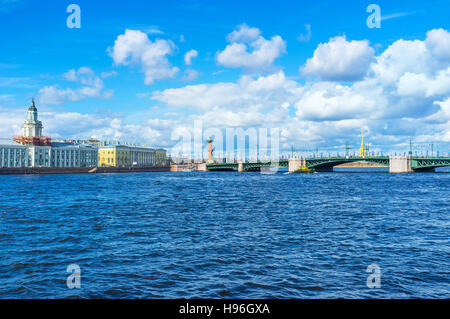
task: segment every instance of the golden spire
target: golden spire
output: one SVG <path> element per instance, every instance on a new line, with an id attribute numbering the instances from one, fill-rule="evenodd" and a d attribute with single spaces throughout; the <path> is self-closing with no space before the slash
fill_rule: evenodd
<path id="1" fill-rule="evenodd" d="M 363 127 L 361 127 L 361 142 L 360 151 L 360 155 L 362 158 L 365 154 L 365 150 L 363 136 Z"/>

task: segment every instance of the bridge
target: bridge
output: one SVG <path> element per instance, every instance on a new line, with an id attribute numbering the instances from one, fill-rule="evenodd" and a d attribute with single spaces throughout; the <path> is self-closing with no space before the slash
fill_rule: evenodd
<path id="1" fill-rule="evenodd" d="M 306 168 L 309 170 L 319 172 L 329 172 L 333 171 L 333 167 L 342 164 L 354 162 L 360 162 L 373 163 L 388 167 L 390 172 L 395 173 L 429 172 L 438 167 L 450 166 L 450 157 L 424 157 L 402 156 L 346 156 L 344 157 L 328 157 L 306 158 L 281 159 L 277 161 L 236 162 L 234 163 L 211 163 L 204 165 L 202 170 L 213 171 L 237 171 L 241 172 L 248 171 L 259 171 L 263 168 L 267 167 L 282 168 L 288 168 L 290 172 L 295 172 L 302 168 Z"/>

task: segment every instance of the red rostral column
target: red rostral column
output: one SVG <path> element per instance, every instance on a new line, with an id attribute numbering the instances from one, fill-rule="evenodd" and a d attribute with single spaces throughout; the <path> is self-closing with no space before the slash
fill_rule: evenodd
<path id="1" fill-rule="evenodd" d="M 208 162 L 211 163 L 213 162 L 213 149 L 212 142 L 213 144 L 213 139 L 210 137 L 208 141 Z"/>

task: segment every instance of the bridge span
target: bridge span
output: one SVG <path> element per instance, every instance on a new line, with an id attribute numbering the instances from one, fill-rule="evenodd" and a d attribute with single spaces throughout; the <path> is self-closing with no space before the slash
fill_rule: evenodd
<path id="1" fill-rule="evenodd" d="M 213 163 L 203 164 L 201 171 L 237 171 L 241 172 L 248 171 L 259 171 L 263 168 L 288 168 L 289 172 L 295 172 L 301 169 L 319 172 L 332 172 L 334 166 L 346 163 L 359 162 L 373 163 L 388 167 L 391 173 L 399 173 L 428 172 L 433 171 L 438 167 L 450 166 L 450 157 L 425 157 L 403 156 L 367 156 L 363 157 L 357 156 L 347 156 L 343 157 L 328 157 L 306 158 L 281 159 L 277 161 L 238 162 L 230 163 Z"/>

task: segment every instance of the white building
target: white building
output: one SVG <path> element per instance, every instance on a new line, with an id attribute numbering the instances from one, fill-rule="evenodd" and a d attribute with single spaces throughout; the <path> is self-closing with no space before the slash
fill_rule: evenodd
<path id="1" fill-rule="evenodd" d="M 49 146 L 29 146 L 28 149 L 28 167 L 50 167 L 51 147 Z"/>
<path id="2" fill-rule="evenodd" d="M 51 148 L 50 159 L 50 167 L 98 167 L 98 148 L 88 145 L 61 145 L 53 143 Z"/>
<path id="3" fill-rule="evenodd" d="M 28 147 L 28 167 L 64 167 L 66 168 L 71 167 L 97 167 L 98 159 L 98 151 L 95 147 L 82 145 L 56 145 L 52 144 L 52 146 L 32 146 Z"/>
<path id="4" fill-rule="evenodd" d="M 28 167 L 28 154 L 27 147 L 15 142 L 11 140 L 0 140 L 0 168 L 9 168 Z"/>
<path id="5" fill-rule="evenodd" d="M 51 143 L 51 138 L 42 136 L 42 122 L 38 120 L 38 112 L 33 99 L 31 106 L 28 108 L 27 119 L 23 125 L 23 135 L 14 139 L 22 144 L 11 141 L 10 146 L 15 145 L 8 154 L 9 158 L 4 167 L 97 167 L 98 161 L 98 150 L 95 146 L 60 142 Z M 11 161 L 17 161 L 21 164 L 13 164 L 23 166 L 12 166 Z M 17 160 L 9 154 L 15 154 Z"/>

